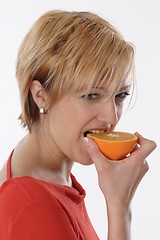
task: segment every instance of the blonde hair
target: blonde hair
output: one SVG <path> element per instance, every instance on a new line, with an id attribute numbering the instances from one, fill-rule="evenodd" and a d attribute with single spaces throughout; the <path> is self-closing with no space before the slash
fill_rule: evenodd
<path id="1" fill-rule="evenodd" d="M 67 93 L 73 93 L 85 89 L 90 89 L 101 86 L 105 83 L 109 89 L 109 93 L 112 94 L 118 89 L 131 74 L 134 68 L 134 47 L 129 43 L 125 41 L 121 35 L 110 23 L 93 13 L 86 12 L 49 11 L 40 17 L 34 24 L 25 37 L 20 47 L 17 62 L 16 74 L 19 86 L 21 100 L 22 112 L 20 118 L 23 126 L 27 126 L 30 131 L 33 123 L 39 121 L 39 110 L 33 99 L 30 91 L 30 87 L 33 80 L 38 80 L 49 94 L 52 100 Z"/>

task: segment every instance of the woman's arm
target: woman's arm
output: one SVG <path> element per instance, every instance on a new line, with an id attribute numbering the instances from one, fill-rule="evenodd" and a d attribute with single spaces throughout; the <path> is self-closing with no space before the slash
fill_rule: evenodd
<path id="1" fill-rule="evenodd" d="M 145 159 L 155 148 L 156 146 L 155 142 L 144 138 L 137 133 L 138 138 L 138 144 L 135 149 L 130 156 L 123 160 L 119 161 L 112 161 L 106 158 L 99 150 L 97 146 L 93 140 L 85 138 L 85 142 L 86 148 L 95 165 L 98 175 L 98 179 L 100 188 L 104 195 L 106 201 L 108 221 L 108 240 L 131 240 L 131 202 L 138 185 L 145 174 L 148 170 L 148 165 Z"/>

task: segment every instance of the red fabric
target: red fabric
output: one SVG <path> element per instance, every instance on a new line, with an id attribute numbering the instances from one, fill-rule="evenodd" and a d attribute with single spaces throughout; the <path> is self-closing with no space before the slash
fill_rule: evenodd
<path id="1" fill-rule="evenodd" d="M 75 187 L 75 188 L 50 183 L 30 177 L 11 178 L 4 182 L 0 188 L 0 240 L 78 240 L 97 240 L 99 239 L 96 234 L 88 217 L 84 202 L 85 192 L 81 185 L 76 181 L 75 177 L 71 174 L 72 181 Z M 11 155 L 9 159 L 10 162 Z"/>

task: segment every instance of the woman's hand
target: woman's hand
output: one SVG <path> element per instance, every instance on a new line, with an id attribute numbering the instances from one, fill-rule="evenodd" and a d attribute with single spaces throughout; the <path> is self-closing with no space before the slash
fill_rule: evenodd
<path id="1" fill-rule="evenodd" d="M 138 143 L 136 147 L 129 157 L 122 160 L 115 161 L 107 159 L 99 150 L 97 146 L 93 140 L 88 138 L 86 142 L 86 148 L 91 158 L 95 164 L 96 169 L 98 174 L 98 179 L 100 188 L 102 191 L 106 199 L 108 204 L 115 205 L 119 203 L 126 205 L 130 202 L 140 181 L 148 170 L 149 169 L 148 164 L 145 159 L 155 148 L 156 146 L 155 142 L 147 139 L 143 138 L 140 134 L 136 133 L 138 137 Z"/>
<path id="2" fill-rule="evenodd" d="M 122 160 L 115 161 L 107 159 L 99 150 L 94 140 L 87 138 L 86 139 L 85 143 L 87 151 L 94 163 L 98 174 L 98 180 L 100 188 L 104 195 L 106 202 L 107 206 L 108 222 L 108 240 L 129 240 L 131 237 L 131 217 L 130 204 L 136 190 L 141 180 L 148 170 L 149 168 L 146 158 L 156 147 L 155 142 L 147 139 L 143 138 L 140 134 L 136 133 L 138 137 L 138 143 L 133 152 L 126 158 Z"/>

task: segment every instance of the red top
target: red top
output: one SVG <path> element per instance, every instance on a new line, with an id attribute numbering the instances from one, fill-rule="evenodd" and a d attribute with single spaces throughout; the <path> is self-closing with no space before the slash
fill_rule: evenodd
<path id="1" fill-rule="evenodd" d="M 99 239 L 94 230 L 88 216 L 84 202 L 85 192 L 81 185 L 76 180 L 72 173 L 71 176 L 74 188 L 62 185 L 55 184 L 36 179 L 28 176 L 13 178 L 11 178 L 11 170 L 10 166 L 12 154 L 11 154 L 8 160 L 7 167 L 7 180 L 0 187 L 0 239 L 3 240 L 78 240 L 97 240 Z"/>

